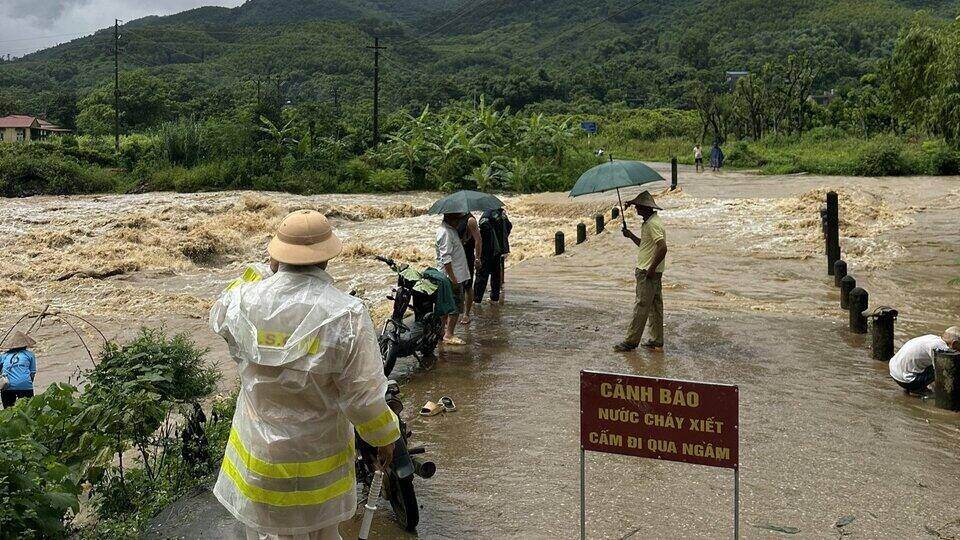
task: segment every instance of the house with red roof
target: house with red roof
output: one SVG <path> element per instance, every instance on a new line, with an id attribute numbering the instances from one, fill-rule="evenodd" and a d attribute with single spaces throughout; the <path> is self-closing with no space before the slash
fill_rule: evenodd
<path id="1" fill-rule="evenodd" d="M 0 117 L 0 142 L 26 142 L 42 140 L 54 135 L 69 133 L 70 130 L 60 127 L 43 119 L 26 115 L 8 115 L 10 116 Z"/>

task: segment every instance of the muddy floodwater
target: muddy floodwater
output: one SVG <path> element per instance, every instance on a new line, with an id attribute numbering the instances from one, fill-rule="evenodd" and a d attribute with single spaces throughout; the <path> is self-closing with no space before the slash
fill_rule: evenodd
<path id="1" fill-rule="evenodd" d="M 740 385 L 741 530 L 744 537 L 862 538 L 953 537 L 960 534 L 959 414 L 936 409 L 931 401 L 905 397 L 889 377 L 886 365 L 870 359 L 869 338 L 851 335 L 824 258 L 818 210 L 828 189 L 839 192 L 842 253 L 859 285 L 869 290 L 871 309 L 885 305 L 898 309 L 896 343 L 960 323 L 960 289 L 946 284 L 960 273 L 960 178 L 850 178 L 696 173 L 681 167 L 681 191 L 658 195 L 670 250 L 664 279 L 666 348 L 661 352 L 613 353 L 609 348 L 621 339 L 633 300 L 634 250 L 613 222 L 603 234 L 593 235 L 593 213 L 610 210 L 616 195 L 572 200 L 560 193 L 506 198 L 516 231 L 504 306 L 480 305 L 473 323 L 461 332 L 469 346 L 421 368 L 403 359 L 398 368 L 409 423 L 439 470 L 433 479 L 415 481 L 421 508 L 420 538 L 572 538 L 578 535 L 579 370 L 593 369 Z M 242 270 L 243 262 L 261 258 L 271 229 L 288 210 L 309 207 L 331 214 L 347 246 L 344 257 L 330 266 L 342 289 L 355 291 L 381 319 L 392 277 L 371 255 L 386 254 L 417 264 L 430 264 L 436 218 L 422 214 L 436 194 L 293 196 L 265 193 L 222 193 L 191 195 L 156 194 L 3 200 L 0 224 L 0 320 L 9 325 L 20 313 L 47 305 L 90 319 L 110 338 L 131 336 L 139 326 L 163 324 L 170 330 L 189 332 L 223 371 L 222 391 L 230 391 L 236 372 L 224 346 L 206 327 L 206 312 L 219 290 Z M 590 453 L 587 459 L 587 517 L 589 538 L 716 538 L 732 533 L 732 472 L 696 466 Z M 67 379 L 90 363 L 77 336 L 53 319 L 38 331 L 39 387 Z M 230 538 L 237 529 L 209 496 L 199 495 L 187 512 L 156 526 L 158 536 Z M 414 415 L 425 401 L 451 395 L 460 410 L 429 418 Z M 405 538 L 386 509 L 375 520 L 375 538 Z M 568 253 L 553 258 L 553 233 L 561 229 L 567 235 Z M 572 245 L 580 220 L 592 231 L 586 244 Z M 99 336 L 85 332 L 87 346 L 98 347 Z M 626 224 L 638 231 L 640 219 L 631 213 Z M 355 532 L 355 522 L 343 530 L 346 539 Z"/>

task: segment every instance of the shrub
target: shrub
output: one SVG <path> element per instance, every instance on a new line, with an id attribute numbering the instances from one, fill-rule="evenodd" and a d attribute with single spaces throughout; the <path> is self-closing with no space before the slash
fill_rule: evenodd
<path id="1" fill-rule="evenodd" d="M 734 167 L 763 167 L 767 161 L 763 158 L 751 148 L 750 144 L 745 141 L 737 141 L 728 147 L 725 162 Z M 709 150 L 710 149 L 704 149 L 705 160 Z"/>
<path id="2" fill-rule="evenodd" d="M 172 165 L 192 166 L 197 164 L 204 157 L 203 134 L 200 124 L 181 120 L 176 122 L 169 122 L 161 125 L 157 132 L 160 143 L 160 152 L 163 159 Z"/>
<path id="3" fill-rule="evenodd" d="M 950 146 L 947 142 L 942 139 L 923 141 L 921 146 L 923 163 L 919 167 L 924 173 L 934 175 L 955 175 L 960 174 L 960 152 Z"/>
<path id="4" fill-rule="evenodd" d="M 122 138 L 118 163 L 129 171 L 141 164 L 154 163 L 159 160 L 161 154 L 157 138 L 145 135 L 136 134 Z"/>
<path id="5" fill-rule="evenodd" d="M 410 184 L 410 175 L 406 170 L 398 169 L 380 169 L 371 173 L 365 187 L 370 191 L 379 192 L 393 192 L 407 190 Z"/>
<path id="6" fill-rule="evenodd" d="M 31 155 L 26 152 L 14 151 L 0 152 L 0 195 L 7 197 L 21 197 L 42 194 L 65 195 L 113 191 L 117 187 L 117 183 L 106 170 L 94 167 L 84 166 L 69 158 L 55 154 L 43 156 Z"/>
<path id="7" fill-rule="evenodd" d="M 903 142 L 891 136 L 878 136 L 868 141 L 860 151 L 854 173 L 860 176 L 893 176 L 902 174 L 907 171 L 907 165 L 903 155 Z"/>

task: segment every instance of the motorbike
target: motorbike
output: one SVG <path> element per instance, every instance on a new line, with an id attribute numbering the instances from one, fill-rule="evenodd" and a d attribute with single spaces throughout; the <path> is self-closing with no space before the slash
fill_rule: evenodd
<path id="1" fill-rule="evenodd" d="M 395 444 L 392 464 L 386 472 L 383 479 L 382 497 L 389 501 L 397 520 L 401 527 L 410 532 L 415 531 L 419 521 L 419 508 L 413 483 L 414 475 L 428 480 L 436 473 L 435 463 L 420 457 L 426 451 L 424 447 L 409 447 L 409 439 L 412 434 L 400 414 L 403 410 L 399 385 L 391 380 L 388 385 L 385 397 L 388 405 L 398 417 L 400 426 L 400 437 Z M 357 480 L 363 484 L 368 491 L 373 479 L 378 456 L 377 449 L 364 441 L 360 436 L 355 434 L 357 452 L 356 469 Z"/>
<path id="2" fill-rule="evenodd" d="M 378 340 L 384 364 L 384 374 L 389 376 L 399 358 L 415 356 L 419 362 L 433 354 L 442 336 L 442 321 L 440 316 L 435 313 L 437 284 L 408 265 L 399 265 L 394 260 L 377 255 L 376 259 L 390 267 L 398 276 L 397 284 L 387 298 L 393 301 L 393 309 L 391 317 L 385 322 Z M 408 316 L 408 310 L 413 311 Z"/>

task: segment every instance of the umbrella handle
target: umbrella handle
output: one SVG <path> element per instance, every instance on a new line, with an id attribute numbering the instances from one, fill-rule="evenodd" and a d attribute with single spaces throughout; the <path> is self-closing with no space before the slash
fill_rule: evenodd
<path id="1" fill-rule="evenodd" d="M 622 218 L 622 229 L 626 229 L 626 216 L 621 197 L 619 190 L 617 187 L 618 203 L 619 201 L 621 220 Z"/>

